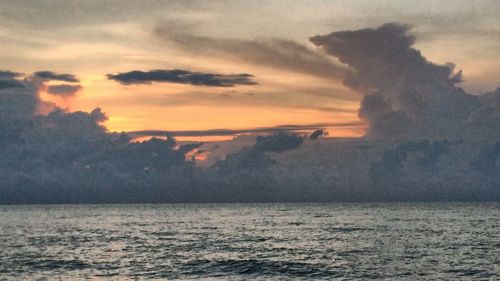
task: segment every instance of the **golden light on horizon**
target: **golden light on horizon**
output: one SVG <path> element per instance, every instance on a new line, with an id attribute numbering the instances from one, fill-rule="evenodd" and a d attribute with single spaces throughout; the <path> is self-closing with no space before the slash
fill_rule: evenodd
<path id="1" fill-rule="evenodd" d="M 359 121 L 356 111 L 359 104 L 356 100 L 350 101 L 342 98 L 329 100 L 328 94 L 314 95 L 314 88 L 310 97 L 302 97 L 294 92 L 274 93 L 279 86 L 261 84 L 254 86 L 240 86 L 232 88 L 202 87 L 170 83 L 135 85 L 121 85 L 101 75 L 87 73 L 81 80 L 82 89 L 73 97 L 61 98 L 42 92 L 42 99 L 56 103 L 60 107 L 73 111 L 77 110 L 90 111 L 99 106 L 110 118 L 104 124 L 111 131 L 172 130 L 245 129 L 243 128 L 269 127 L 290 124 L 303 124 Z M 285 74 L 279 74 L 283 77 L 277 80 L 293 88 L 303 83 L 314 83 L 322 87 L 327 86 L 329 82 L 299 75 L 292 75 L 289 80 Z M 340 136 L 358 136 L 360 131 L 343 129 L 331 133 Z M 315 109 L 324 106 L 344 110 L 339 112 L 332 112 Z M 333 82 L 331 92 L 336 89 Z M 323 100 L 332 104 L 324 104 Z"/>

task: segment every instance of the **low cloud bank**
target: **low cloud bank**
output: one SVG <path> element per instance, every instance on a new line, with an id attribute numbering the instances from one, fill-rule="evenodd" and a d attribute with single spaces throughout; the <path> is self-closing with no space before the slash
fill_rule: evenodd
<path id="1" fill-rule="evenodd" d="M 22 76 L 22 74 L 9 71 L 0 71 L 0 90 L 4 89 L 15 88 L 23 88 L 23 83 L 16 79 L 20 76 Z"/>

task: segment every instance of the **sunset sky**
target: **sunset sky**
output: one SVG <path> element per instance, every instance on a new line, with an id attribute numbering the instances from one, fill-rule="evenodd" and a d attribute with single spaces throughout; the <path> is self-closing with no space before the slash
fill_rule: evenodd
<path id="1" fill-rule="evenodd" d="M 0 69 L 24 73 L 43 71 L 74 74 L 81 81 L 65 83 L 70 86 L 82 85 L 74 95 L 57 95 L 42 93 L 43 98 L 71 111 L 81 110 L 88 111 L 100 106 L 110 119 L 104 124 L 112 131 L 241 129 L 287 125 L 321 124 L 331 126 L 330 136 L 358 136 L 363 134 L 365 126 L 358 119 L 359 95 L 343 85 L 344 75 L 352 70 L 313 45 L 308 39 L 316 35 L 376 26 L 389 22 L 407 23 L 413 26 L 410 33 L 417 38 L 415 46 L 428 59 L 441 65 L 453 60 L 458 71 L 462 68 L 465 82 L 461 85 L 469 92 L 479 94 L 495 90 L 500 72 L 500 8 L 497 1 L 330 1 L 73 1 L 27 1 L 0 1 Z M 140 71 L 147 74 L 155 70 L 183 70 L 188 74 L 165 81 L 127 81 L 111 78 L 121 73 Z M 196 79 L 205 74 L 214 79 L 229 79 L 227 84 L 210 84 Z"/>

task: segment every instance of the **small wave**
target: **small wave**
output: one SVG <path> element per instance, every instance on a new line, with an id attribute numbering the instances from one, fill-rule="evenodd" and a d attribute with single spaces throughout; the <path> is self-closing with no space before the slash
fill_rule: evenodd
<path id="1" fill-rule="evenodd" d="M 316 214 L 312 216 L 315 218 L 328 218 L 333 217 L 333 215 L 329 214 Z"/>
<path id="2" fill-rule="evenodd" d="M 468 277 L 475 276 L 481 278 L 487 278 L 495 276 L 498 276 L 494 273 L 492 273 L 485 270 L 468 268 L 466 269 L 451 269 L 446 271 L 447 273 L 451 273 L 459 275 L 457 276 Z"/>
<path id="3" fill-rule="evenodd" d="M 314 277 L 330 276 L 330 277 L 340 274 L 337 272 L 333 272 L 323 268 L 318 265 L 305 263 L 281 261 L 262 260 L 252 259 L 248 259 L 244 260 L 221 260 L 217 261 L 201 260 L 190 261 L 184 265 L 187 269 L 186 274 L 207 274 L 212 276 L 221 274 L 222 273 L 233 273 L 245 275 L 272 276 L 277 276 Z"/>
<path id="4" fill-rule="evenodd" d="M 26 266 L 32 267 L 36 269 L 47 270 L 61 269 L 70 270 L 79 270 L 91 267 L 91 265 L 79 260 L 59 260 L 47 259 L 45 260 L 39 260 L 29 261 L 24 264 Z"/>
<path id="5" fill-rule="evenodd" d="M 326 229 L 331 232 L 348 232 L 363 231 L 370 230 L 369 228 L 353 227 L 333 227 Z"/>

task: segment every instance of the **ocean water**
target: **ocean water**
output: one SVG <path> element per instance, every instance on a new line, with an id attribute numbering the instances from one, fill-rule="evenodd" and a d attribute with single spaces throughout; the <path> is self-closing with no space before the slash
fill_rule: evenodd
<path id="1" fill-rule="evenodd" d="M 352 204 L 327 204 L 244 204 L 140 205 L 60 205 L 38 206 L 0 206 L 0 280 L 71 280 L 100 279 L 107 280 L 164 279 L 261 280 L 500 280 L 500 203 L 434 203 L 430 204 L 416 203 Z"/>

